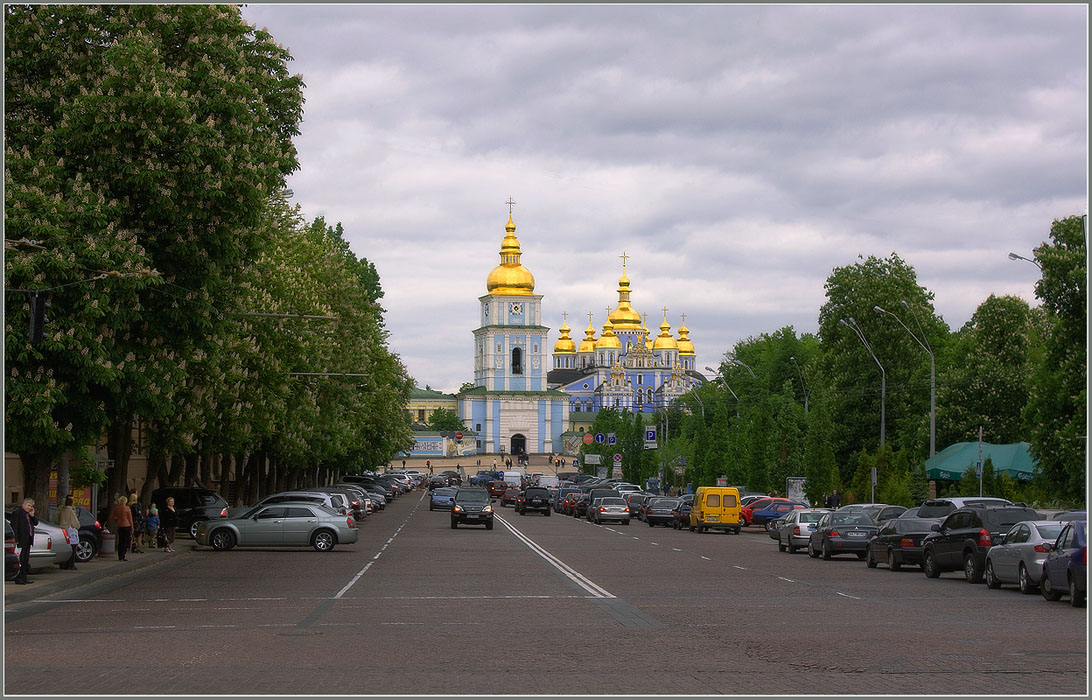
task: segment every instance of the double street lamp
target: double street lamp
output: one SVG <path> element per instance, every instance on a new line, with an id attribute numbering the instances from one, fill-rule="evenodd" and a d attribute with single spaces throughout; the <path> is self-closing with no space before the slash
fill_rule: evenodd
<path id="1" fill-rule="evenodd" d="M 840 324 L 849 328 L 855 333 L 863 345 L 873 358 L 881 372 L 881 414 L 880 437 L 880 447 L 884 446 L 885 442 L 885 412 L 886 378 L 885 371 L 872 349 L 860 328 L 851 316 L 847 322 L 845 319 L 839 319 Z"/>
<path id="2" fill-rule="evenodd" d="M 921 338 L 914 334 L 898 316 L 876 305 L 874 309 L 877 313 L 886 314 L 895 318 L 898 322 L 923 349 L 930 356 L 930 458 L 936 455 L 935 433 L 935 395 L 936 391 L 935 376 L 935 358 L 923 329 L 915 313 L 914 318 L 919 328 Z M 909 310 L 909 305 L 904 299 L 901 303 L 903 308 Z"/>

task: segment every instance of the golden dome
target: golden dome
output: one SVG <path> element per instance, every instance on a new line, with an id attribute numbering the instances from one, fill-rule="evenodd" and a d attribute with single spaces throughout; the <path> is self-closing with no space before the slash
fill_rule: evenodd
<path id="1" fill-rule="evenodd" d="M 664 320 L 660 327 L 661 332 L 652 345 L 654 350 L 670 349 L 677 349 L 678 347 L 675 339 L 670 332 L 670 325 L 667 321 L 666 314 Z"/>
<path id="2" fill-rule="evenodd" d="M 531 272 L 520 264 L 521 251 L 518 239 L 514 236 L 515 226 L 511 216 L 505 227 L 506 235 L 502 242 L 500 253 L 501 264 L 492 270 L 487 278 L 487 291 L 494 294 L 527 295 L 533 294 L 535 281 Z"/>
<path id="3" fill-rule="evenodd" d="M 559 330 L 561 335 L 556 342 L 553 350 L 554 354 L 575 354 L 576 350 L 576 346 L 574 341 L 569 335 L 571 330 L 567 325 L 564 321 Z"/>
<path id="4" fill-rule="evenodd" d="M 619 301 L 618 308 L 609 314 L 609 319 L 614 326 L 621 329 L 638 329 L 641 321 L 641 315 L 633 309 L 630 304 L 630 281 L 624 270 L 619 281 L 618 294 L 619 292 Z"/>
<path id="5" fill-rule="evenodd" d="M 596 345 L 595 331 L 593 326 L 589 322 L 589 326 L 585 330 L 586 337 L 582 341 L 579 347 L 578 353 L 594 353 Z"/>
<path id="6" fill-rule="evenodd" d="M 677 345 L 680 355 L 690 356 L 695 355 L 694 345 L 688 336 L 689 330 L 685 325 L 685 319 L 683 323 L 679 328 L 678 331 L 679 336 L 677 341 Z"/>
<path id="7" fill-rule="evenodd" d="M 621 349 L 621 342 L 613 332 L 613 324 L 608 320 L 603 327 L 603 333 L 595 345 L 596 350 L 605 349 Z"/>

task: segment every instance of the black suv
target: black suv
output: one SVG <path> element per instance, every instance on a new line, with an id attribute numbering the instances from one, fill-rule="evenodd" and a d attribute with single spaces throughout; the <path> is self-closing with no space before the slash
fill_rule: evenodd
<path id="1" fill-rule="evenodd" d="M 529 510 L 542 512 L 545 516 L 550 516 L 552 512 L 550 495 L 548 489 L 544 487 L 529 487 L 518 496 L 515 507 L 516 512 L 522 515 L 526 515 Z"/>
<path id="2" fill-rule="evenodd" d="M 489 493 L 486 489 L 476 488 L 458 488 L 452 501 L 451 520 L 451 528 L 455 529 L 460 524 L 484 524 L 487 530 L 493 529 L 493 521 L 494 515 L 491 505 Z"/>
<path id="3" fill-rule="evenodd" d="M 179 530 L 189 532 L 192 537 L 196 538 L 197 522 L 228 516 L 228 504 L 216 491 L 199 487 L 164 487 L 153 490 L 151 498 L 161 513 L 166 507 L 167 497 L 175 498 L 175 507 L 179 520 Z"/>
<path id="4" fill-rule="evenodd" d="M 982 582 L 986 552 L 1017 522 L 1041 519 L 1038 513 L 1030 508 L 1015 506 L 976 505 L 955 510 L 941 522 L 931 526 L 933 531 L 922 542 L 922 566 L 926 577 L 937 578 L 943 571 L 956 571 L 962 569 L 966 580 L 971 583 Z"/>

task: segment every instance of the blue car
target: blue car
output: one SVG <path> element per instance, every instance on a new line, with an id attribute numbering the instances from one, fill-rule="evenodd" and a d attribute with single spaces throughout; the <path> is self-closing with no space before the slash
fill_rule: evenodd
<path id="1" fill-rule="evenodd" d="M 453 499 L 457 489 L 450 487 L 435 488 L 430 494 L 430 503 L 429 507 L 430 511 L 439 509 L 440 510 L 450 511 L 452 506 Z"/>
<path id="2" fill-rule="evenodd" d="M 1044 598 L 1049 601 L 1058 601 L 1067 590 L 1073 607 L 1084 606 L 1086 598 L 1086 577 L 1087 559 L 1086 520 L 1069 521 L 1052 546 L 1044 562 L 1040 589 Z"/>

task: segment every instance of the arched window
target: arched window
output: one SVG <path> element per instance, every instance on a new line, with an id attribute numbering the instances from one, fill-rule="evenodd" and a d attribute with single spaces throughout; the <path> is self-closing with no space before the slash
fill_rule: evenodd
<path id="1" fill-rule="evenodd" d="M 517 347 L 512 349 L 511 358 L 512 374 L 523 374 L 522 361 L 522 353 L 521 349 Z"/>

